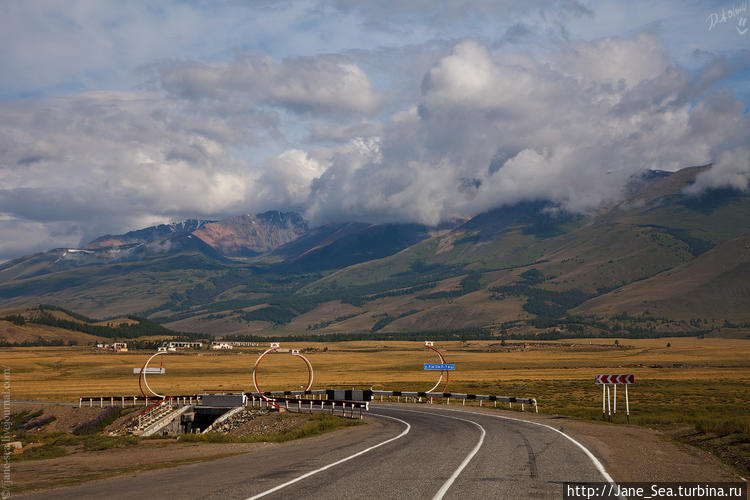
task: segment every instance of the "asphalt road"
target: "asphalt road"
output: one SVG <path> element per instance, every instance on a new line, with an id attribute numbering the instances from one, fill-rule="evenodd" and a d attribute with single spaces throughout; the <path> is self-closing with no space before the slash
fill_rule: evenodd
<path id="1" fill-rule="evenodd" d="M 553 428 L 492 415 L 425 405 L 377 405 L 372 407 L 368 419 L 378 419 L 378 432 L 354 439 L 350 433 L 340 439 L 319 440 L 311 444 L 304 440 L 289 446 L 270 446 L 255 452 L 199 464 L 193 464 L 40 493 L 26 498 L 64 499 L 71 498 L 188 498 L 245 499 L 285 495 L 303 498 L 415 498 L 463 498 L 562 498 L 563 481 L 603 481 L 609 478 L 597 460 L 578 444 Z"/>

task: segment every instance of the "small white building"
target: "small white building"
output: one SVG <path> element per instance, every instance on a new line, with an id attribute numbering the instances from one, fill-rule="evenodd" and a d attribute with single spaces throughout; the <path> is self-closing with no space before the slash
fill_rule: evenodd
<path id="1" fill-rule="evenodd" d="M 127 343 L 123 342 L 117 342 L 113 343 L 112 347 L 115 352 L 127 352 L 128 348 Z"/>
<path id="2" fill-rule="evenodd" d="M 257 342 L 233 341 L 224 341 L 225 344 L 230 345 L 234 347 L 258 347 L 261 345 Z"/>
<path id="3" fill-rule="evenodd" d="M 198 349 L 202 348 L 203 343 L 199 342 L 179 341 L 172 341 L 167 344 L 168 348 L 181 349 L 191 348 L 194 349 Z"/>
<path id="4" fill-rule="evenodd" d="M 233 347 L 231 344 L 223 342 L 219 342 L 217 343 L 212 343 L 212 344 L 211 348 L 217 350 L 233 349 Z"/>

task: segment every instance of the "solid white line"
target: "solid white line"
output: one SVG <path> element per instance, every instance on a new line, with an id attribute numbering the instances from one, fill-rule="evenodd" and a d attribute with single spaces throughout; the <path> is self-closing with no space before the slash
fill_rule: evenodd
<path id="1" fill-rule="evenodd" d="M 362 455 L 379 447 L 401 438 L 410 432 L 411 426 L 408 422 L 394 417 L 378 414 L 372 414 L 372 415 L 395 420 L 406 425 L 406 429 L 398 435 L 361 451 L 320 468 L 309 472 L 275 487 L 248 498 L 247 500 L 252 500 L 260 498 L 280 490 L 290 485 L 333 467 Z"/>
<path id="2" fill-rule="evenodd" d="M 482 445 L 486 435 L 486 430 L 479 424 L 471 420 L 445 415 L 441 415 L 437 413 L 403 409 L 398 408 L 398 411 L 404 411 L 416 413 L 428 414 L 434 416 L 438 416 L 466 422 L 472 424 L 480 429 L 481 433 L 480 437 L 477 443 L 470 453 L 466 456 L 462 462 L 445 483 L 440 488 L 433 498 L 433 500 L 441 500 L 463 470 L 478 452 Z"/>
<path id="3" fill-rule="evenodd" d="M 486 433 L 485 429 L 479 424 L 470 420 L 458 418 L 455 419 L 471 423 L 479 428 L 481 432 L 481 435 L 479 440 L 471 452 L 467 455 L 463 461 L 446 482 L 442 486 L 432 499 L 435 500 L 441 500 L 456 479 L 480 449 L 483 443 Z"/>
<path id="4" fill-rule="evenodd" d="M 531 424 L 547 428 L 563 436 L 582 450 L 589 458 L 606 481 L 610 483 L 615 483 L 615 482 L 598 459 L 583 445 L 572 437 L 557 429 L 549 425 L 537 422 L 510 417 L 481 412 L 474 412 L 462 410 L 446 409 L 441 408 L 440 410 L 465 413 L 476 415 L 481 415 L 508 420 Z"/>

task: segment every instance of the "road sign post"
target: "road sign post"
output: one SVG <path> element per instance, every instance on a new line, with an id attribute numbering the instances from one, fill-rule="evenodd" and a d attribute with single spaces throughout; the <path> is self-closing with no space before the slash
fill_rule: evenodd
<path id="1" fill-rule="evenodd" d="M 629 411 L 628 392 L 628 386 L 626 383 L 625 387 L 625 391 L 626 411 L 626 416 L 627 422 L 629 425 Z"/>
<path id="2" fill-rule="evenodd" d="M 612 416 L 616 416 L 616 390 L 617 384 L 623 384 L 625 388 L 626 415 L 627 423 L 629 423 L 629 410 L 628 385 L 636 383 L 634 374 L 601 374 L 595 376 L 595 384 L 602 384 L 602 420 L 608 417 L 611 422 Z M 613 388 L 613 406 L 610 406 L 610 394 L 609 385 L 611 384 Z"/>
<path id="3" fill-rule="evenodd" d="M 613 415 L 616 419 L 616 411 L 617 393 L 617 384 L 613 384 Z"/>

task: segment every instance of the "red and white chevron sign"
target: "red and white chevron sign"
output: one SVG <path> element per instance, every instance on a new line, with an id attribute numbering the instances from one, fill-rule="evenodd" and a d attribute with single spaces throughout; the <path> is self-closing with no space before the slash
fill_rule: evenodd
<path id="1" fill-rule="evenodd" d="M 635 378 L 633 374 L 599 374 L 601 375 L 596 375 L 595 382 L 597 384 L 634 384 Z"/>

